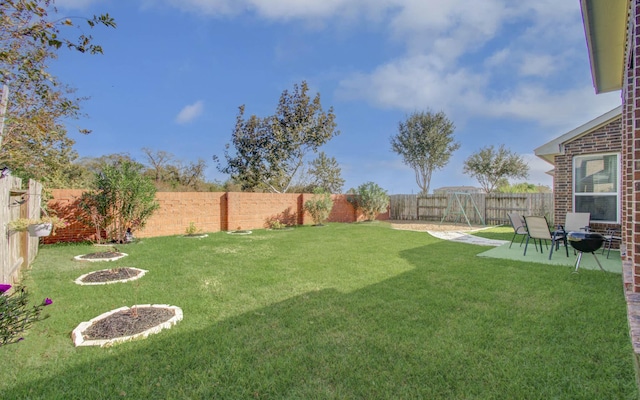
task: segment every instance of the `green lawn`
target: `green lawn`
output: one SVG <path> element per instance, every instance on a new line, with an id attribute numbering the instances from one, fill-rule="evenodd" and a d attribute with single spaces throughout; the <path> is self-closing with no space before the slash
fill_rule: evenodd
<path id="1" fill-rule="evenodd" d="M 426 233 L 393 230 L 384 222 L 297 228 L 288 232 L 259 230 L 248 236 L 235 236 L 220 232 L 203 239 L 161 237 L 118 247 L 130 256 L 111 263 L 83 263 L 72 260 L 74 256 L 98 251 L 90 245 L 43 246 L 26 282 L 35 300 L 51 296 L 50 318 L 35 325 L 22 342 L 0 348 L 4 368 L 0 369 L 0 397 L 8 399 L 100 399 L 111 398 L 156 399 L 240 399 L 244 398 L 299 399 L 569 399 L 638 398 L 621 276 L 586 270 L 576 274 L 556 266 L 477 257 L 486 247 L 437 240 Z M 69 334 L 81 322 L 118 307 L 151 303 L 176 305 L 183 309 L 184 319 L 171 329 L 148 338 L 107 348 L 75 348 Z M 100 286 L 78 286 L 73 280 L 93 270 L 120 266 L 143 268 L 150 272 L 138 281 Z"/>

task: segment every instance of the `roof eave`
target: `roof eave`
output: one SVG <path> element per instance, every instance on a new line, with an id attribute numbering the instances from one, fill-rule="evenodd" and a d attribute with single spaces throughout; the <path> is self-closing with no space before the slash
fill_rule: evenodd
<path id="1" fill-rule="evenodd" d="M 581 0 L 581 6 L 583 22 L 589 57 L 593 83 L 596 93 L 604 93 L 621 89 L 623 79 L 625 43 L 628 8 L 628 0 Z"/>
<path id="2" fill-rule="evenodd" d="M 576 139 L 592 131 L 609 123 L 617 118 L 621 118 L 622 110 L 622 106 L 619 106 L 606 113 L 570 131 L 539 147 L 534 150 L 534 154 L 552 165 L 555 165 L 555 156 L 560 155 L 564 153 L 564 144 Z"/>

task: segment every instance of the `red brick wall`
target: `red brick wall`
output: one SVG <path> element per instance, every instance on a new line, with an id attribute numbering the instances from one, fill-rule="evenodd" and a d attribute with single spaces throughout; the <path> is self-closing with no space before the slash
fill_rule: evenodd
<path id="1" fill-rule="evenodd" d="M 638 82 L 640 75 L 640 26 L 637 21 L 640 16 L 640 0 L 631 0 L 630 4 L 625 62 L 625 73 L 622 87 L 623 141 L 622 185 L 623 195 L 622 235 L 627 251 L 627 258 L 633 265 L 632 270 L 633 275 L 632 280 L 634 292 L 640 292 L 640 247 L 640 226 L 639 222 L 640 212 L 640 129 L 638 125 L 640 121 L 640 86 Z"/>
<path id="2" fill-rule="evenodd" d="M 189 193 L 167 192 L 157 192 L 156 199 L 161 206 L 150 218 L 144 228 L 133 234 L 137 237 L 165 236 L 185 233 L 192 221 L 199 230 L 205 232 L 216 232 L 220 230 L 224 219 L 224 213 L 225 193 L 217 192 L 193 192 Z"/>
<path id="3" fill-rule="evenodd" d="M 226 226 L 221 230 L 255 229 L 267 228 L 270 220 L 277 219 L 289 225 L 293 225 L 302 224 L 301 205 L 301 194 L 252 193 L 238 192 L 226 192 L 227 200 L 227 217 Z"/>
<path id="4" fill-rule="evenodd" d="M 41 238 L 43 243 L 74 242 L 88 240 L 95 240 L 96 235 L 93 229 L 88 228 L 78 221 L 76 217 L 79 209 L 77 204 L 84 190 L 65 189 L 52 190 L 52 198 L 48 203 L 48 208 L 67 221 L 68 225 L 65 229 L 57 229 L 54 236 L 50 236 Z"/>
<path id="5" fill-rule="evenodd" d="M 160 206 L 143 229 L 133 233 L 138 238 L 183 234 L 192 221 L 201 232 L 212 232 L 241 229 L 260 229 L 269 227 L 269 222 L 275 219 L 290 225 L 313 224 L 312 218 L 304 210 L 303 206 L 305 201 L 312 198 L 313 194 L 283 194 L 232 192 L 189 192 L 185 193 L 171 192 L 157 192 L 156 198 Z M 44 238 L 44 243 L 68 242 L 88 240 L 95 240 L 95 232 L 77 221 L 78 208 L 77 203 L 84 190 L 59 190 L 52 190 L 53 199 L 49 201 L 48 207 L 71 223 L 67 228 L 57 230 L 56 235 Z M 347 200 L 346 195 L 332 195 L 334 205 L 329 217 L 329 222 L 352 222 L 362 220 L 362 216 L 357 215 L 353 207 Z M 389 211 L 379 216 L 379 220 L 389 220 Z"/>
<path id="6" fill-rule="evenodd" d="M 601 153 L 613 153 L 622 151 L 622 117 L 615 119 L 587 134 L 565 144 L 564 154 L 555 157 L 554 182 L 554 220 L 556 224 L 565 224 L 566 212 L 573 212 L 573 160 L 574 156 Z M 604 224 L 592 223 L 591 226 L 595 231 L 603 232 L 612 225 Z"/>

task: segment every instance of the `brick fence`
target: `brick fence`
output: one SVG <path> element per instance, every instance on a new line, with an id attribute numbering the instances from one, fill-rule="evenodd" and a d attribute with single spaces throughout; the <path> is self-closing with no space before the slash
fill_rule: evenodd
<path id="1" fill-rule="evenodd" d="M 269 227 L 269 221 L 278 220 L 289 225 L 301 225 L 314 223 L 309 214 L 304 212 L 303 206 L 306 201 L 312 198 L 314 194 L 288 194 L 231 192 L 158 192 L 155 197 L 160 206 L 143 229 L 133 233 L 140 238 L 183 234 L 192 221 L 201 232 L 213 232 L 243 229 L 261 229 Z M 51 191 L 52 197 L 48 204 L 49 209 L 54 210 L 57 215 L 66 219 L 70 223 L 68 227 L 57 230 L 56 235 L 43 238 L 43 243 L 70 242 L 82 241 L 95 239 L 95 231 L 79 222 L 76 217 L 79 209 L 78 202 L 84 190 L 68 189 L 55 189 Z M 354 222 L 362 220 L 362 216 L 357 214 L 345 195 L 331 195 L 334 203 L 328 222 Z M 389 211 L 377 217 L 380 220 L 389 220 Z"/>

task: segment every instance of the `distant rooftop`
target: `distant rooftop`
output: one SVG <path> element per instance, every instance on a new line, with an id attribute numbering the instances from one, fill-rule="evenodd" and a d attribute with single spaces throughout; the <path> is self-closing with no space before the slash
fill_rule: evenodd
<path id="1" fill-rule="evenodd" d="M 439 193 L 452 193 L 456 192 L 461 193 L 483 193 L 483 189 L 478 187 L 468 186 L 448 186 L 444 187 L 441 187 L 433 190 L 434 194 Z"/>

